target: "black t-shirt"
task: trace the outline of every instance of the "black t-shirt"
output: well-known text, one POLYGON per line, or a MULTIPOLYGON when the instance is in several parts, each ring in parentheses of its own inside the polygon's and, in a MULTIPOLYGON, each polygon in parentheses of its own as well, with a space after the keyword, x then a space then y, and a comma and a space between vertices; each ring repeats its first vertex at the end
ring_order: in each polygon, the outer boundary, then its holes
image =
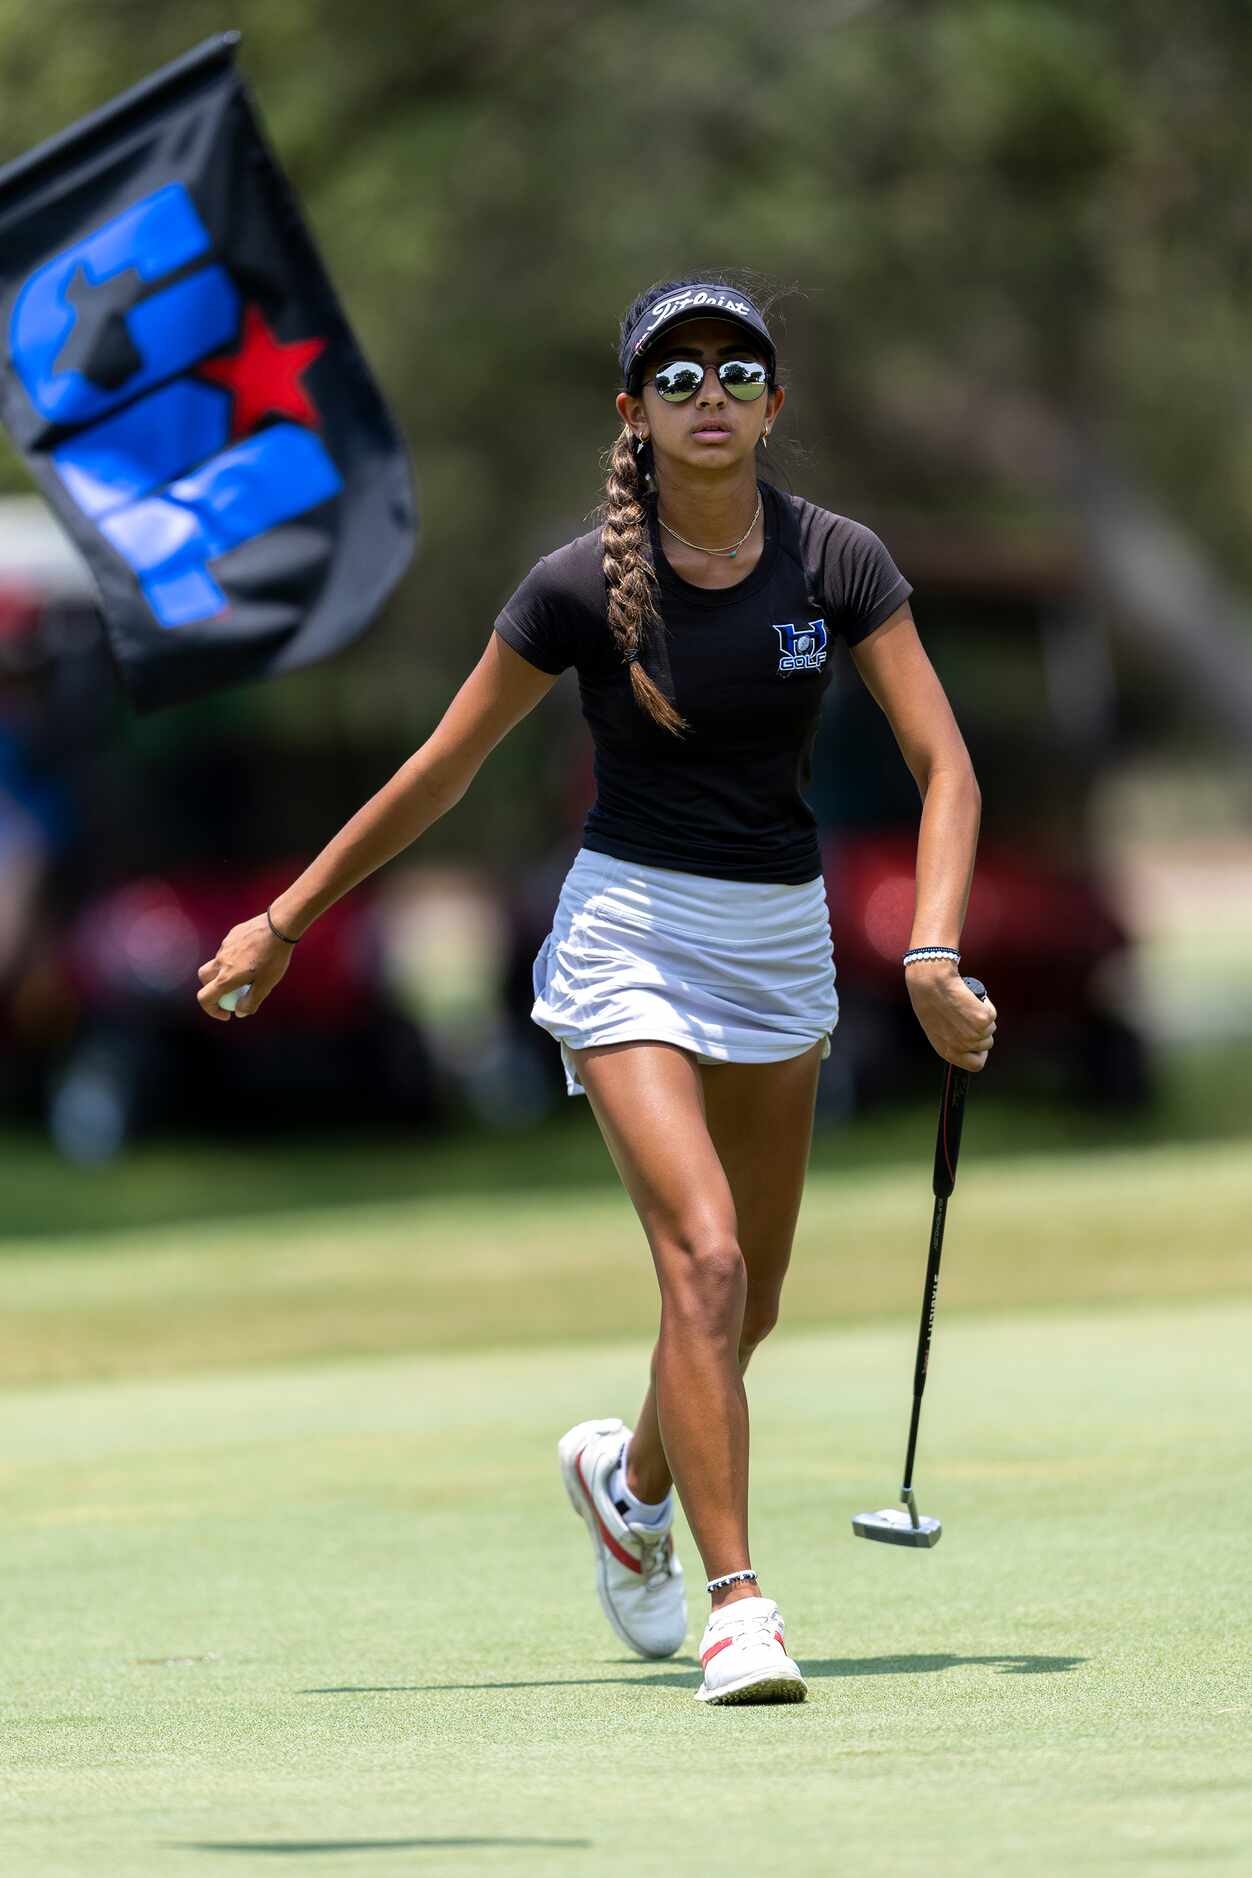
POLYGON ((494 629, 520 654, 545 673, 578 670, 582 709, 593 736, 597 795, 584 825, 582 845, 617 858, 708 876, 759 882, 805 883, 821 873, 815 816, 801 792, 811 780, 811 756, 836 633, 853 646, 889 617, 912 591, 876 535, 865 526, 761 482, 766 539, 757 566, 740 584, 714 591, 691 584, 672 570, 661 549, 654 497, 648 502, 652 560, 658 571, 663 632, 649 624, 643 666, 692 727, 678 736, 664 729, 635 703, 626 667, 608 623, 601 527, 559 548, 536 564, 502 610, 494 629))

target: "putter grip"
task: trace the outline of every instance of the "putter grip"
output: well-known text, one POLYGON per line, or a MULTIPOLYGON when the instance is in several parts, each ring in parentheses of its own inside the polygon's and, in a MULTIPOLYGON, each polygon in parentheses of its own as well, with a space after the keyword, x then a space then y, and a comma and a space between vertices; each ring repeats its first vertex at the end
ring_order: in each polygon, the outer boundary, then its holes
MULTIPOLYGON (((932 1186, 935 1197, 949 1197, 955 1185, 969 1077, 970 1073, 948 1063, 940 1106, 932 1186)), ((982 1001, 987 997, 986 989, 977 979, 966 976, 963 983, 982 1001)))

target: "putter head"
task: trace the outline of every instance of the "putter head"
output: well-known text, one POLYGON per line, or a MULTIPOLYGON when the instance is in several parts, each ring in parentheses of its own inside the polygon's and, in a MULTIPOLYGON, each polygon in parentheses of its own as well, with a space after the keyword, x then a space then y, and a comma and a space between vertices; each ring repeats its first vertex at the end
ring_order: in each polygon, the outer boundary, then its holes
POLYGON ((889 1508, 852 1516, 852 1527, 857 1536, 881 1542, 914 1547, 929 1548, 937 1544, 942 1532, 941 1520, 920 1515, 915 1526, 908 1512, 901 1509, 889 1508))

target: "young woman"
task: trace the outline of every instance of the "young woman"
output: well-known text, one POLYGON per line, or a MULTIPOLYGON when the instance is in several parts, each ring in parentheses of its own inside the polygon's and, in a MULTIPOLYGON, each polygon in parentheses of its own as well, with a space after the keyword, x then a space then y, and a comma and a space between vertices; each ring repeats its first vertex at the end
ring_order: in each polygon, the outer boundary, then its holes
POLYGON ((322 911, 410 843, 463 796, 487 754, 573 664, 595 746, 597 795, 535 966, 533 1018, 559 1041, 570 1094, 585 1093, 650 1244, 661 1295, 660 1333, 634 1431, 611 1415, 580 1422, 558 1444, 564 1486, 593 1539, 599 1600, 618 1637, 644 1658, 672 1656, 688 1632, 684 1582, 670 1534, 676 1485, 705 1570, 713 1607, 700 1647, 705 1703, 802 1700, 807 1687, 750 1561, 747 1509, 748 1417, 742 1372, 776 1319, 809 1153, 818 1072, 839 1014, 815 819, 802 795, 836 633, 889 721, 922 797, 911 949, 903 963, 915 1015, 941 1058, 978 1072, 994 1042, 996 1012, 963 985, 957 953, 972 874, 981 800, 965 746, 906 605, 911 588, 869 529, 758 480, 756 459, 784 405, 772 339, 760 308, 729 281, 718 279, 658 283, 628 309, 620 333, 622 429, 611 451, 602 525, 541 560, 504 607, 485 651, 428 740, 265 912, 232 929, 201 973, 200 1006, 213 1018, 254 1014, 285 973, 292 946, 322 911))

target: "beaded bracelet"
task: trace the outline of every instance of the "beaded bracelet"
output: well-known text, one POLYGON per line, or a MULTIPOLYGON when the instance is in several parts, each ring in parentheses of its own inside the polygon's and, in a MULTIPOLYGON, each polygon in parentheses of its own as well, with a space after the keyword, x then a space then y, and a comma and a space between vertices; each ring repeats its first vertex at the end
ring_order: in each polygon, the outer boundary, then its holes
POLYGON ((961 955, 955 948, 944 946, 924 946, 910 949, 903 955, 902 965, 906 967, 914 962, 943 959, 958 963, 961 955))
POLYGON ((290 945, 298 944, 298 937, 293 939, 278 930, 274 924, 269 906, 266 907, 266 917, 271 931, 275 937, 290 945))
POLYGON ((709 1581, 706 1586, 707 1591, 711 1593, 739 1582, 750 1581, 757 1582, 757 1575, 754 1570, 746 1569, 709 1581))

